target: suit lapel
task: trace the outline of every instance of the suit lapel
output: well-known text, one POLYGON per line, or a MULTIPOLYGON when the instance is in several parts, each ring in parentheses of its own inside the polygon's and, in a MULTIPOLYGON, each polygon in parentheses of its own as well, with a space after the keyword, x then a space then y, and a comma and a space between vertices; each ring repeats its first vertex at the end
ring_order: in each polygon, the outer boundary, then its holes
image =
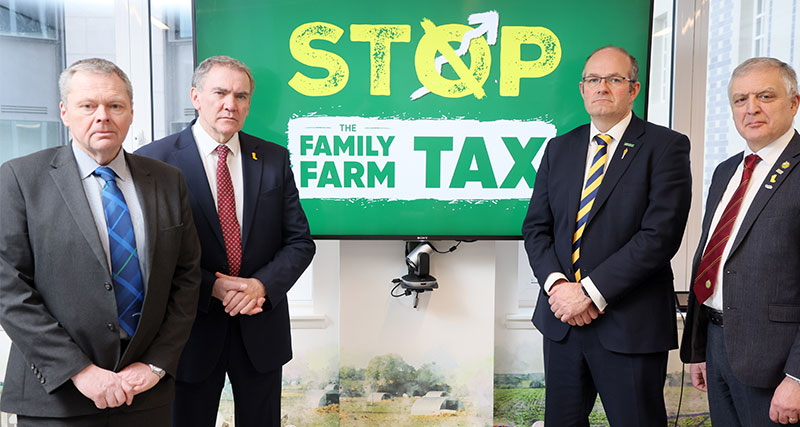
POLYGON ((148 277, 144 278, 149 287, 149 280, 150 272, 154 267, 155 250, 158 237, 158 197, 154 197, 157 191, 157 185, 149 170, 144 167, 136 158, 125 152, 125 158, 128 164, 135 186, 140 205, 142 210, 147 247, 143 249, 147 257, 144 261, 148 268, 148 277))
POLYGON ((52 178, 79 229, 98 261, 110 272, 109 267, 92 213, 87 200, 76 161, 73 154, 71 145, 66 145, 57 151, 56 155, 51 163, 52 170, 49 172, 52 178))
POLYGON ((764 182, 758 184, 759 188, 749 208, 746 213, 730 249, 729 258, 738 247, 759 215, 766 205, 800 160, 800 134, 796 132, 788 145, 781 154, 775 164, 771 165, 770 171, 767 175, 764 182), (784 174, 776 174, 775 169, 783 170, 784 174), (771 182, 771 176, 776 175, 775 182, 771 182), (785 161, 789 165, 785 168, 782 167, 785 161), (766 185, 770 185, 773 188, 767 188, 766 185))
POLYGON ((695 254, 693 265, 697 266, 702 256, 708 237, 711 233, 710 227, 716 210, 719 209, 719 205, 727 187, 742 160, 743 153, 739 153, 734 161, 722 163, 719 167, 718 178, 710 184, 708 197, 706 203, 706 210, 702 224, 702 230, 700 242, 700 249, 695 254))
MULTIPOLYGON (((560 159, 558 167, 563 167, 567 168, 564 172, 567 195, 567 200, 569 204, 566 211, 572 213, 571 224, 571 235, 575 232, 578 211, 584 184, 583 180, 584 178, 583 173, 574 173, 574 170, 584 171, 587 156, 589 133, 589 125, 587 125, 579 132, 577 137, 569 142, 570 146, 567 148, 566 159, 562 164, 560 159)), ((572 242, 569 240, 569 247, 571 248, 572 242)), ((570 248, 567 253, 572 253, 570 248)))
POLYGON ((225 247, 218 215, 211 190, 202 160, 192 133, 190 124, 178 137, 176 144, 176 150, 171 153, 169 162, 183 171, 188 188, 196 200, 220 244, 225 247))
POLYGON ((247 241, 255 214, 259 195, 265 158, 266 155, 250 136, 240 131, 239 136, 241 150, 244 200, 243 204, 242 233, 242 248, 246 247, 247 241))
POLYGON ((635 157, 642 145, 647 142, 640 137, 644 134, 644 121, 633 115, 629 124, 620 141, 617 141, 618 146, 616 147, 613 159, 604 175, 596 197, 587 221, 587 226, 605 202, 635 157), (627 148, 628 152, 624 152, 627 148))

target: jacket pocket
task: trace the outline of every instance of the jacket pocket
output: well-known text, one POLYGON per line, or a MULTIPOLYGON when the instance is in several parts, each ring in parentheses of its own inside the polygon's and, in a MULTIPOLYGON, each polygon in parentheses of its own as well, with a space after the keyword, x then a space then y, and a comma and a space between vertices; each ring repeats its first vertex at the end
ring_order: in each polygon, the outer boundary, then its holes
POLYGON ((768 307, 768 317, 770 321, 777 322, 781 322, 800 323, 800 306, 796 305, 776 304, 770 304, 768 307))

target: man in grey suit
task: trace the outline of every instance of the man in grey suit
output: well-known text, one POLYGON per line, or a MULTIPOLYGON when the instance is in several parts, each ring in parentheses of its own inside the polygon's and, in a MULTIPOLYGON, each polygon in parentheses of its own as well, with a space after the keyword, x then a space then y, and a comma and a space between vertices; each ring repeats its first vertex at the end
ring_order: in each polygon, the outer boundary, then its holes
POLYGON ((720 164, 715 170, 709 190, 700 243, 694 258, 693 281, 680 357, 686 362, 692 362, 691 374, 694 387, 707 392, 712 422, 715 426, 737 427, 755 427, 797 423, 800 416, 800 275, 795 271, 800 263, 800 171, 800 135, 791 127, 800 103, 796 74, 790 66, 774 58, 751 58, 734 69, 727 89, 736 129, 746 142, 745 150, 720 164))
POLYGON ((121 146, 132 120, 132 87, 125 73, 108 60, 90 59, 73 63, 60 77, 62 121, 70 130, 72 144, 49 149, 9 161, 0 167, 0 323, 12 341, 0 408, 4 411, 18 414, 19 426, 169 426, 178 358, 190 332, 195 315, 200 281, 200 248, 192 217, 186 185, 180 171, 158 161, 125 153, 121 146))

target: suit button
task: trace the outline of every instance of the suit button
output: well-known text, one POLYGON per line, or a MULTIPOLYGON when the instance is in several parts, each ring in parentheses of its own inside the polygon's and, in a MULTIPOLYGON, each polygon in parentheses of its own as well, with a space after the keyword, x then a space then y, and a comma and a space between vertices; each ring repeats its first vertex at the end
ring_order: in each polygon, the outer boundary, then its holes
POLYGON ((37 369, 36 368, 34 364, 31 364, 30 368, 33 370, 37 369))
POLYGON ((111 283, 107 282, 104 285, 105 289, 110 291, 111 289, 112 291, 112 287, 111 283))
POLYGON ((108 323, 107 326, 110 331, 114 332, 116 329, 114 324, 112 323, 108 323))
POLYGON ((40 378, 40 382, 41 384, 45 384, 46 383, 46 379, 44 378, 40 378))

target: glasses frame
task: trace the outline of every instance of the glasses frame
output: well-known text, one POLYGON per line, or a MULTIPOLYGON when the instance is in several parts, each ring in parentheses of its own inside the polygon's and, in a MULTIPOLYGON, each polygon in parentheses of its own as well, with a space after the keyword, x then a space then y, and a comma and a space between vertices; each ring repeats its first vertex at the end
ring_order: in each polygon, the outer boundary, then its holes
POLYGON ((599 87, 602 81, 605 81, 607 86, 612 87, 622 87, 625 83, 612 83, 612 79, 619 79, 629 84, 633 84, 637 81, 623 76, 617 75, 611 75, 609 76, 587 76, 582 78, 581 82, 589 88, 594 88, 599 87), (598 81, 593 83, 588 80, 593 80, 596 79, 598 81))

